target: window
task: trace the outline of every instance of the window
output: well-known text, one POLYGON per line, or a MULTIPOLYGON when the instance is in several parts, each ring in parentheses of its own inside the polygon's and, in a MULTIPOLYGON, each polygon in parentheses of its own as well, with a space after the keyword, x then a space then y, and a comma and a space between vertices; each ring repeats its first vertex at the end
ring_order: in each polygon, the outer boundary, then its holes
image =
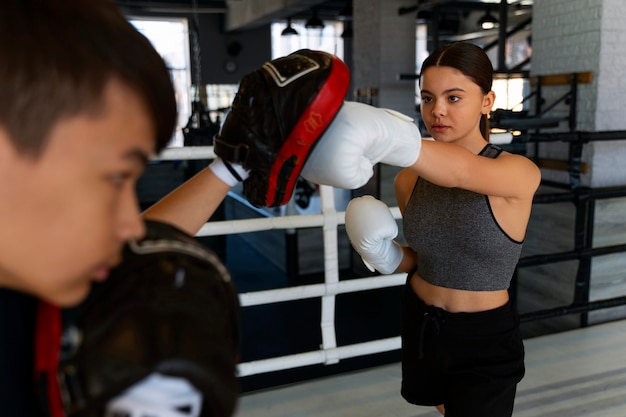
POLYGON ((494 78, 492 89, 496 94, 496 98, 493 109, 505 109, 518 112, 524 110, 523 102, 525 90, 528 88, 528 80, 524 78, 512 76, 510 77, 494 78))
POLYGON ((187 20, 182 18, 158 18, 160 19, 137 17, 132 17, 128 19, 137 30, 150 40, 156 50, 163 58, 170 71, 176 94, 178 113, 178 121, 174 135, 169 146, 183 146, 183 139, 182 128, 186 125, 191 113, 191 100, 190 96, 191 84, 188 27, 187 20))
POLYGON ((224 116, 230 107, 236 95, 239 85, 237 84, 206 84, 207 109, 211 122, 221 125, 224 116))

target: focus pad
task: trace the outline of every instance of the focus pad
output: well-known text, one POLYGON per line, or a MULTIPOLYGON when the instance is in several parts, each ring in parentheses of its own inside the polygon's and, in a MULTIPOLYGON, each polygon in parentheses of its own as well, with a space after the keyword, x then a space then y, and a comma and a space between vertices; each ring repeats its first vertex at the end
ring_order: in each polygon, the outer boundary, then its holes
POLYGON ((240 164, 251 173, 243 184, 243 191, 246 198, 256 207, 285 205, 290 199, 303 166, 315 145, 338 112, 342 105, 349 86, 350 74, 346 64, 335 56, 325 52, 304 49, 266 63, 259 69, 247 75, 241 80, 239 88, 219 133, 214 140, 214 152, 225 161, 240 164))
POLYGON ((203 416, 231 416, 234 411, 239 391, 236 373, 239 337, 239 306, 237 294, 226 269, 216 256, 189 235, 167 224, 147 221, 147 235, 143 240, 129 244, 125 250, 123 262, 112 271, 108 280, 96 287, 82 305, 63 313, 67 322, 59 370, 59 379, 67 416, 100 416, 107 401, 153 372, 185 378, 203 394, 203 416))

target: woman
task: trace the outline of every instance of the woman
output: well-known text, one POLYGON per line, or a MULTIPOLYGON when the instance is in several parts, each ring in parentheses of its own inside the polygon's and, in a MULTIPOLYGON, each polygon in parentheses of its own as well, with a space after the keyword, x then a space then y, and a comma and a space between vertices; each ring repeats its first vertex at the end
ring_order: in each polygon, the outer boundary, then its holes
POLYGON ((371 232, 372 226, 381 222, 368 222, 369 236, 383 236, 389 244, 374 257, 362 248, 366 239, 358 235, 366 212, 373 213, 374 199, 365 197, 351 201, 346 212, 346 227, 351 240, 365 261, 384 273, 400 270, 408 273, 403 303, 402 358, 402 396, 412 404, 436 406, 445 416, 500 417, 512 415, 516 386, 524 374, 524 353, 517 314, 509 299, 508 288, 521 251, 531 210, 533 196, 540 183, 540 173, 536 165, 523 156, 509 153, 489 143, 488 115, 496 97, 491 89, 493 73, 491 62, 482 49, 469 43, 455 43, 440 48, 424 61, 420 78, 421 96, 421 116, 434 141, 423 141, 418 161, 398 173, 394 183, 398 205, 403 216, 403 231, 408 246, 402 247, 391 240, 395 235, 392 224, 387 220, 388 232, 371 232), (359 227, 352 226, 356 218, 362 223, 359 227))

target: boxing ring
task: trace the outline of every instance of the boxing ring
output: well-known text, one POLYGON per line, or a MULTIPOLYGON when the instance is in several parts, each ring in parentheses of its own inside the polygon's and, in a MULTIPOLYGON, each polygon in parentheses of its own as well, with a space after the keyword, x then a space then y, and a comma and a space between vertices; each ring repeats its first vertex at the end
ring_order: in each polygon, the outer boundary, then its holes
MULTIPOLYGON (((304 228, 321 228, 323 233, 323 283, 241 293, 239 295, 242 308, 299 300, 317 298, 321 299, 321 316, 319 322, 322 342, 318 350, 245 362, 238 364, 238 375, 242 377, 314 365, 329 365, 354 357, 399 350, 401 341, 399 336, 339 346, 337 342, 335 323, 335 304, 337 295, 404 285, 407 274, 380 275, 344 280, 340 280, 338 256, 338 227, 345 224, 345 212, 335 210, 333 187, 320 186, 321 213, 207 222, 198 233, 197 237, 226 235, 271 230, 290 230, 304 228)), ((626 305, 626 296, 589 302, 590 264, 593 257, 613 253, 626 252, 626 244, 595 248, 592 241, 593 229, 594 202, 598 199, 614 197, 626 197, 626 187, 613 187, 609 189, 594 190, 581 187, 579 183, 580 154, 583 144, 593 140, 612 140, 618 138, 626 138, 626 131, 616 135, 592 137, 588 135, 549 136, 526 138, 527 142, 560 140, 569 142, 572 150, 570 172, 571 184, 566 184, 564 192, 537 194, 534 204, 543 204, 566 201, 574 203, 576 208, 575 237, 575 247, 572 251, 521 257, 518 268, 575 259, 579 261, 573 303, 545 310, 528 312, 520 315, 522 322, 582 312, 580 327, 587 327, 586 312, 593 310, 626 305)), ((174 160, 211 159, 215 157, 212 146, 168 148, 157 158, 163 161, 174 160)), ((512 299, 516 297, 517 271, 512 283, 512 299)), ((402 218, 398 207, 392 207, 391 211, 396 219, 402 218)))
MULTIPOLYGON (((321 213, 292 215, 277 217, 206 222, 196 236, 201 237, 245 233, 268 230, 283 230, 318 227, 322 229, 323 237, 324 266, 323 271, 324 283, 243 293, 239 294, 242 308, 253 306, 312 298, 321 298, 321 315, 320 324, 322 343, 319 350, 242 363, 238 364, 238 373, 241 377, 311 365, 326 364, 334 364, 344 359, 400 349, 400 336, 343 346, 337 346, 335 324, 335 297, 341 294, 404 285, 406 278, 406 273, 368 277, 341 281, 339 277, 337 227, 345 223, 345 212, 335 210, 335 199, 332 186, 320 186, 321 213)), ((213 159, 215 155, 211 146, 168 148, 159 156, 159 160, 213 159)), ((390 209, 397 220, 401 217, 399 209, 395 207, 390 209)))

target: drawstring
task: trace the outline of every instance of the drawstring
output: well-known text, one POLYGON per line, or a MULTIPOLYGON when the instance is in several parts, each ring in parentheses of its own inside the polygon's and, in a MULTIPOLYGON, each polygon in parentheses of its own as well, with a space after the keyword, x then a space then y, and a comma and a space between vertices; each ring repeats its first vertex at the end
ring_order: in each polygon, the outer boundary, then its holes
POLYGON ((429 326, 432 327, 432 334, 436 336, 440 334, 441 327, 445 322, 442 310, 436 307, 432 306, 426 306, 420 328, 420 338, 418 346, 418 359, 423 359, 424 355, 424 349, 425 337, 426 331, 429 326))

